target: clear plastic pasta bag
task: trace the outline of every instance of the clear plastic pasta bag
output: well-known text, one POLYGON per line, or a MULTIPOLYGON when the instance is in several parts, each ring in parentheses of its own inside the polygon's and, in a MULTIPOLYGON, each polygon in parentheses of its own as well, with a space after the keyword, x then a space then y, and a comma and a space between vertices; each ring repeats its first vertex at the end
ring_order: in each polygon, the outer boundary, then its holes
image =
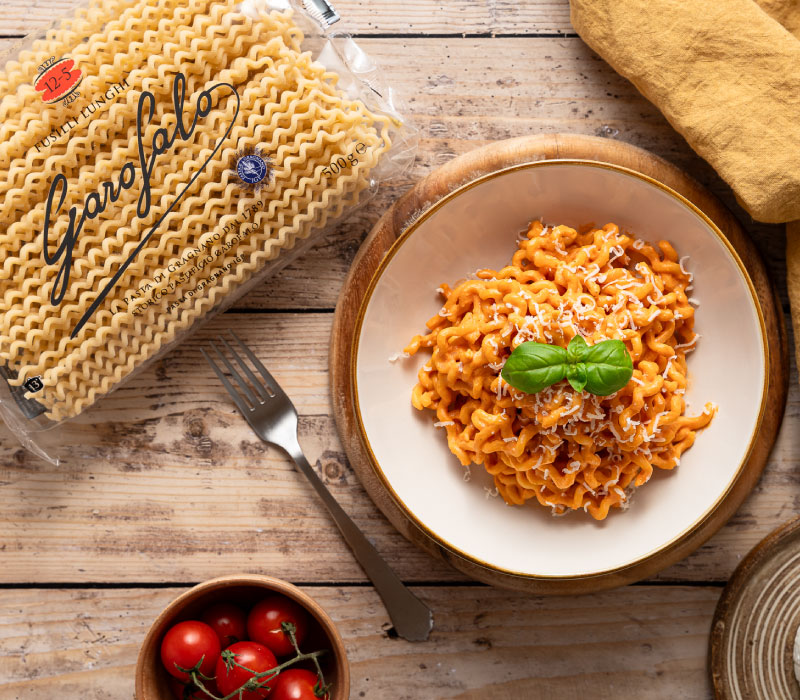
POLYGON ((52 460, 41 432, 86 411, 146 363, 167 350, 212 313, 220 311, 304 248, 315 234, 368 199, 381 181, 400 175, 414 158, 414 133, 395 110, 393 94, 370 59, 339 27, 337 11, 324 0, 90 0, 88 5, 23 40, 0 58, 0 204, 1 214, 0 413, 25 446, 52 460))

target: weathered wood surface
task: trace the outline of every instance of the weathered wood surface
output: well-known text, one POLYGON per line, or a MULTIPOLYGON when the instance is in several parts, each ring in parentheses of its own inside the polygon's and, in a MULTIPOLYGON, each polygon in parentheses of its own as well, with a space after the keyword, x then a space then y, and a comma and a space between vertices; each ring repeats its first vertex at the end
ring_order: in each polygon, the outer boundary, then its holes
MULTIPOLYGON (((7 436, 0 443, 0 582, 194 582, 213 576, 244 571, 257 571, 296 581, 364 581, 362 573, 305 482, 281 453, 260 443, 243 421, 199 354, 200 343, 233 327, 271 369, 295 402, 301 415, 301 442, 338 499, 407 581, 456 580, 464 578, 406 543, 374 507, 347 464, 330 415, 327 362, 331 314, 226 314, 219 317, 191 340, 105 400, 102 406, 66 428, 61 438, 71 454, 55 468, 28 454, 7 436)), ((794 376, 784 426, 759 485, 732 520, 699 551, 658 575, 661 580, 725 581, 741 558, 758 540, 800 508, 800 482, 795 468, 800 450, 797 438, 800 396, 794 376)))
POLYGON ((386 189, 365 208, 327 237, 326 242, 310 252, 300 263, 287 268, 274 283, 260 288, 236 305, 248 308, 331 308, 358 245, 383 211, 413 183, 455 156, 492 141, 530 133, 567 132, 606 136, 645 148, 683 168, 725 202, 733 210, 764 255, 785 303, 784 227, 754 223, 736 204, 731 192, 710 167, 695 154, 655 108, 577 38, 431 39, 422 38, 360 39, 365 49, 375 56, 390 83, 396 86, 415 127, 419 130, 419 156, 409 175, 386 189), (322 288, 308 286, 309 276, 321 282, 322 288), (417 70, 408 70, 408 61, 413 60, 417 70))
MULTIPOLYGON (((359 41, 378 63, 407 106, 405 110, 419 134, 419 151, 416 163, 405 176, 385 187, 375 198, 296 263, 288 266, 274 281, 259 288, 237 303, 237 307, 253 309, 332 309, 348 267, 361 241, 381 214, 410 184, 455 156, 492 141, 530 133, 569 132, 607 136, 643 147, 683 168, 731 207, 764 255, 785 302, 784 227, 753 223, 737 205, 729 189, 706 163, 695 154, 655 108, 577 38, 408 38, 366 38, 359 41), (409 60, 414 61, 415 70, 409 70, 409 60)), ((0 40, 0 52, 12 42, 0 40)))
POLYGON ((282 453, 261 443, 241 418, 200 354, 200 342, 233 327, 264 361, 292 397, 301 415, 301 443, 340 503, 404 574, 421 581, 455 577, 442 565, 431 567, 428 557, 403 540, 374 508, 345 462, 330 415, 327 382, 327 348, 331 314, 225 314, 201 334, 107 398, 102 408, 69 425, 53 439, 68 446, 68 457, 56 468, 27 453, 9 438, 3 439, 0 457, 0 582, 106 581, 197 581, 213 576, 244 571, 258 571, 297 581, 363 581, 364 576, 309 486, 282 453))
MULTIPOLYGON (((336 27, 358 35, 413 34, 518 34, 533 35, 574 32, 569 22, 569 0, 531 0, 521 3, 510 0, 451 0, 447 2, 433 2, 429 0, 407 0, 401 3, 393 0, 336 0, 335 6, 344 20, 336 27)), ((47 27, 56 15, 66 13, 78 4, 85 4, 84 0, 34 0, 5 0, 0 17, 0 36, 24 35, 35 29, 47 27)))
MULTIPOLYGON (((417 587, 413 590, 435 610, 436 625, 429 643, 411 644, 386 634, 390 625, 376 593, 369 587, 311 587, 304 589, 328 611, 342 634, 351 664, 351 698, 409 700, 454 699, 530 700, 591 698, 595 700, 661 700, 666 697, 694 700, 710 697, 705 661, 709 622, 721 589, 714 587, 637 587, 579 598, 536 598, 483 587, 417 587)), ((6 590, 0 592, 0 680, 0 700, 49 700, 56 698, 99 700, 131 698, 137 649, 155 615, 183 589, 129 589, 117 590, 6 590)))
MULTIPOLYGON (((140 589, 138 583, 186 583, 236 571, 255 571, 317 584, 310 589, 341 626, 353 664, 353 698, 493 698, 709 698, 705 650, 719 586, 663 585, 667 582, 723 582, 756 541, 800 509, 800 483, 795 466, 800 455, 800 395, 794 368, 784 428, 759 485, 726 527, 694 554, 658 575, 662 585, 641 585, 577 599, 543 599, 457 584, 461 576, 412 547, 380 516, 345 463, 332 423, 327 385, 327 336, 338 291, 359 244, 381 213, 410 183, 458 154, 489 141, 527 133, 571 131, 620 139, 647 148, 688 171, 732 207, 763 253, 786 304, 783 227, 755 225, 736 206, 728 189, 653 107, 576 38, 541 35, 571 33, 567 0, 454 0, 450 2, 339 0, 336 5, 403 99, 420 136, 419 156, 412 170, 310 252, 236 305, 240 312, 227 314, 106 401, 103 409, 69 428, 64 440, 75 445, 73 456, 55 469, 25 454, 4 430, 0 438, 0 583, 24 586, 0 591, 0 700, 70 698, 129 700, 137 646, 155 615, 181 589, 140 589), (440 583, 419 589, 438 614, 432 643, 415 647, 385 635, 386 617, 371 587, 345 585, 365 578, 288 460, 260 444, 240 421, 197 352, 197 342, 235 326, 285 385, 300 409, 304 446, 341 503, 407 581, 440 583), (116 582, 131 588, 100 590, 23 587, 54 583, 116 582), (288 310, 317 311, 299 314, 275 313, 288 310)), ((18 36, 45 25, 73 0, 5 0, 0 7, 0 37, 18 36)), ((0 52, 13 42, 0 39, 0 52)))

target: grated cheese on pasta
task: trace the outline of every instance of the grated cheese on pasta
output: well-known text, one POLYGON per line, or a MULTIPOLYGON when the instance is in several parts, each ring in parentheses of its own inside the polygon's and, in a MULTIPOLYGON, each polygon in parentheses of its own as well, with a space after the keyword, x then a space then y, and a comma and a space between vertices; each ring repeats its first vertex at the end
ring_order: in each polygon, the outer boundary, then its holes
POLYGON ((696 344, 693 309, 685 293, 690 280, 671 244, 663 241, 654 246, 622 233, 614 223, 582 234, 564 225, 546 229, 534 220, 509 265, 499 271, 479 270, 476 280, 468 280, 446 291, 447 318, 438 315, 427 321, 428 333, 414 337, 405 351, 412 355, 430 348, 434 373, 421 371, 411 396, 415 408, 433 410, 438 421, 453 421, 447 429, 448 445, 463 465, 480 464, 494 477, 495 488, 508 504, 521 505, 530 499, 560 512, 581 509, 600 521, 613 509, 627 509, 633 489, 647 483, 655 468, 670 470, 679 464, 682 453, 693 444, 696 432, 709 424, 717 408, 709 402, 699 416, 686 416, 686 355, 696 344), (607 398, 575 392, 565 380, 532 395, 509 390, 497 372, 518 342, 510 330, 526 328, 526 339, 566 346, 579 333, 591 344, 613 337, 624 341, 635 365, 631 383, 607 398), (498 325, 495 307, 504 305, 509 311, 498 325), (651 296, 659 303, 656 310, 643 304, 651 296), (631 249, 636 251, 634 260, 646 259, 631 268, 631 249), (606 278, 601 287, 595 280, 599 273, 606 278), (462 372, 452 371, 458 362, 462 372))

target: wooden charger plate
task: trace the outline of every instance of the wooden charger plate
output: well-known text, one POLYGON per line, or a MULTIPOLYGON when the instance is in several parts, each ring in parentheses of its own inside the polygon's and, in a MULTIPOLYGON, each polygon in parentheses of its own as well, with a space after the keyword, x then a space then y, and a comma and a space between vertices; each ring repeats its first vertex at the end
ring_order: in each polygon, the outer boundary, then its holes
POLYGON ((719 601, 713 621, 710 645, 712 679, 716 697, 722 700, 747 700, 751 699, 788 700, 800 698, 800 686, 794 676, 792 655, 795 635, 800 625, 800 517, 796 517, 770 534, 756 546, 738 566, 719 601))
POLYGON ((720 201, 675 166, 643 150, 620 142, 580 135, 536 135, 503 141, 476 149, 433 171, 400 199, 381 217, 362 245, 351 268, 338 301, 331 339, 331 389, 338 432, 353 467, 375 504, 407 539, 469 576, 500 587, 532 592, 560 594, 594 591, 626 584, 649 576, 689 554, 721 527, 740 505, 760 477, 780 425, 787 395, 788 355, 785 326, 768 274, 755 248, 733 216, 720 201), (392 498, 377 474, 359 432, 351 371, 359 309, 372 278, 391 245, 421 214, 444 196, 473 179, 517 164, 551 159, 582 159, 609 163, 634 170, 663 183, 691 201, 711 219, 727 237, 747 267, 762 308, 770 353, 768 398, 762 424, 749 459, 721 506, 694 530, 654 556, 630 566, 593 577, 552 580, 509 574, 476 564, 439 545, 411 521, 392 498))

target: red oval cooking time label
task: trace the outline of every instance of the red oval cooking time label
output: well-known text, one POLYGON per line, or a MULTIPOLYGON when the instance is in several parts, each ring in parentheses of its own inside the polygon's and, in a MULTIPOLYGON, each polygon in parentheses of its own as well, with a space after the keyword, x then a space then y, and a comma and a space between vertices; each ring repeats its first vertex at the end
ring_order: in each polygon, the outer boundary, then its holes
POLYGON ((49 66, 38 75, 33 84, 35 90, 42 92, 42 98, 44 102, 50 104, 66 97, 76 89, 82 80, 80 69, 74 69, 74 61, 69 58, 62 58, 49 66))

